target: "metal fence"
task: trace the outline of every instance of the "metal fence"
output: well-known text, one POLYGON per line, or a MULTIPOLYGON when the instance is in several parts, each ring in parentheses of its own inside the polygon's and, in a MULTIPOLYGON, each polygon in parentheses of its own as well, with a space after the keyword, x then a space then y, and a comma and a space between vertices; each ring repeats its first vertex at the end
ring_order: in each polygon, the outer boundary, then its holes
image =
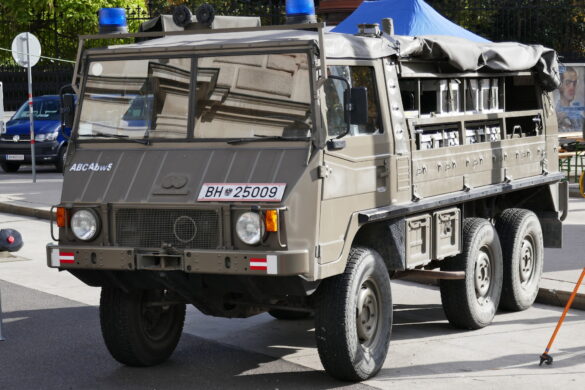
MULTIPOLYGON (((557 50, 565 62, 585 62, 585 0, 425 0, 450 20, 492 41, 517 41, 525 43, 539 43, 557 50)), ((22 31, 30 31, 40 38, 44 56, 74 60, 79 34, 95 33, 98 29, 96 17, 67 12, 56 6, 49 10, 36 13, 25 24, 10 19, 3 12, 0 4, 0 48, 9 48, 12 38, 22 31)), ((264 24, 282 24, 285 20, 285 0, 233 0, 229 1, 215 1, 217 15, 259 16, 264 24)), ((5 107, 12 110, 26 98, 26 77, 23 69, 1 65, 12 63, 10 52, 0 51, 0 81, 5 82, 5 107)), ((43 59, 34 69, 35 94, 56 93, 60 83, 70 81, 71 67, 43 59)), ((127 17, 130 31, 137 31, 139 24, 157 14, 172 12, 167 0, 147 0, 147 8, 127 8, 127 17)), ((192 10, 196 10, 203 0, 190 0, 186 2, 192 10)))
MULTIPOLYGON (((4 109, 7 111, 14 111, 24 103, 27 97, 28 89, 26 69, 15 65, 0 65, 0 80, 3 84, 4 100, 4 109)), ((57 94, 62 85, 71 83, 73 72, 73 66, 47 66, 39 65, 34 67, 32 71, 33 81, 33 96, 57 94)))
POLYGON ((545 46, 554 48, 565 62, 585 62, 585 1, 581 0, 427 0, 427 2, 443 15, 458 24, 488 39, 496 42, 507 41, 515 41, 530 44, 541 44, 545 46))

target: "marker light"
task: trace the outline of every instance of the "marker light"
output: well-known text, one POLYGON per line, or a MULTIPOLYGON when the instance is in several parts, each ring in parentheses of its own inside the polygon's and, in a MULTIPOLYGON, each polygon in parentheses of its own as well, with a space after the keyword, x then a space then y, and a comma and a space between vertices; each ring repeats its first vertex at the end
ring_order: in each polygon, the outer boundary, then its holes
POLYGON ((99 31, 101 33, 128 33, 126 15, 125 9, 121 8, 102 8, 98 11, 99 31))
POLYGON ((314 0, 286 0, 286 6, 287 24, 312 23, 316 23, 315 9, 314 0))
POLYGON ((56 214, 56 218, 57 226, 61 228, 66 227, 67 223, 68 216, 67 209, 58 206, 56 214))
POLYGON ((278 210, 267 210, 265 213, 265 227, 267 232, 277 232, 278 230, 278 210))

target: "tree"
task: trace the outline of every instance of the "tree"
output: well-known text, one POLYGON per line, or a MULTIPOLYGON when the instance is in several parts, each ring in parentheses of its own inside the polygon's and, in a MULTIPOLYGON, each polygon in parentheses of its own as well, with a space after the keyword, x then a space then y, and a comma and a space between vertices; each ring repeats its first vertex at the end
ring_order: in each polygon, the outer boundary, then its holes
MULTIPOLYGON (((101 7, 121 7, 127 9, 129 25, 129 30, 136 30, 141 20, 136 19, 137 13, 147 19, 145 0, 29 0, 25 7, 22 0, 2 0, 0 7, 0 47, 9 48, 14 37, 20 32, 29 31, 39 38, 44 56, 74 60, 76 55, 78 42, 78 35, 83 34, 97 33, 98 29, 97 12, 101 7)), ((0 64, 9 64, 13 63, 10 53, 2 51, 0 55, 0 64)), ((49 61, 42 59, 45 64, 49 61)))

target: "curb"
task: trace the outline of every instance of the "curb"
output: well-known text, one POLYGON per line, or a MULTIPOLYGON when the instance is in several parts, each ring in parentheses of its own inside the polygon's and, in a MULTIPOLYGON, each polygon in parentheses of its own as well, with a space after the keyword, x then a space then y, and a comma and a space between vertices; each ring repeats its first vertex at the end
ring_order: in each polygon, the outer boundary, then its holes
MULTIPOLYGON (((565 307, 570 297, 571 293, 566 291, 561 291, 552 289, 540 288, 535 302, 555 306, 565 307)), ((571 309, 585 310, 585 294, 581 294, 577 293, 573 302, 571 306, 571 309)))
POLYGON ((42 219, 47 220, 51 220, 51 211, 23 206, 13 205, 14 204, 0 202, 0 212, 30 217, 42 219))
MULTIPOLYGON (((550 306, 565 307, 569 299, 571 292, 546 288, 540 288, 535 302, 548 305, 550 306)), ((424 285, 429 285, 437 287, 439 286, 439 280, 434 281, 413 276, 411 276, 400 279, 424 285)), ((577 293, 571 307, 571 309, 585 310, 585 294, 577 293)))

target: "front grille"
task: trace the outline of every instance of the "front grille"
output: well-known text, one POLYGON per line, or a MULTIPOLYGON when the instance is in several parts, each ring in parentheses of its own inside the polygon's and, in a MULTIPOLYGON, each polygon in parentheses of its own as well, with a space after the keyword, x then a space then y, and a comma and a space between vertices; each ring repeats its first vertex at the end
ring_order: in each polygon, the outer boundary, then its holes
POLYGON ((115 211, 116 243, 121 246, 148 248, 160 248, 165 244, 169 244, 173 247, 184 249, 213 249, 219 247, 220 225, 220 219, 217 210, 186 210, 164 209, 145 209, 136 208, 132 209, 119 209, 115 211))
MULTIPOLYGON (((14 135, 12 134, 2 134, 1 136, 0 134, 0 139, 6 141, 10 141, 14 142, 14 135)), ((29 141, 30 139, 30 134, 28 133, 26 134, 20 134, 18 135, 19 139, 19 141, 29 141)))

